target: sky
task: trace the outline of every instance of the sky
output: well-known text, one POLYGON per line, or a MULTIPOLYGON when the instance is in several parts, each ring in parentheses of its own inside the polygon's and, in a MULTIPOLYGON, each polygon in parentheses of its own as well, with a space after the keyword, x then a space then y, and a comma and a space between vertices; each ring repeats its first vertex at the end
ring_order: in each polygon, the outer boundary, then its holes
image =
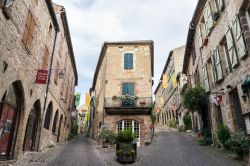
POLYGON ((65 7, 69 25, 78 74, 78 85, 76 88, 76 92, 81 92, 81 104, 84 104, 85 96, 91 86, 100 51, 103 43, 107 41, 146 40, 154 40, 154 82, 153 91, 154 91, 159 82, 160 77, 169 53, 169 52, 175 48, 185 45, 187 37, 188 28, 198 0, 53 0, 53 2, 65 7))

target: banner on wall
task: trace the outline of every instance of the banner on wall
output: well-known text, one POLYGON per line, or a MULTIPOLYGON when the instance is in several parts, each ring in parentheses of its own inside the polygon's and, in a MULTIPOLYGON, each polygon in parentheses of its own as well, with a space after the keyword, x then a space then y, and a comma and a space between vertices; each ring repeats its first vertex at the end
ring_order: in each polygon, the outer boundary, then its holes
POLYGON ((75 96, 75 107, 79 106, 80 104, 80 98, 81 94, 80 93, 76 93, 75 96))
POLYGON ((168 79, 166 74, 164 74, 162 80, 162 85, 164 89, 165 87, 165 90, 168 86, 168 81, 167 83, 168 79))

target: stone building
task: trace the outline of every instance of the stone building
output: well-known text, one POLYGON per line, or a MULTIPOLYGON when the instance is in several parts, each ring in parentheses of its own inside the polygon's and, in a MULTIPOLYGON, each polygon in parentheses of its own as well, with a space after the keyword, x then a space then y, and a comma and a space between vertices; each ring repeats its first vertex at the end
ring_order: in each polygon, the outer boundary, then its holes
POLYGON ((96 139, 101 128, 107 128, 117 132, 126 128, 131 127, 137 135, 138 140, 138 146, 143 145, 146 141, 150 141, 150 128, 151 120, 150 115, 152 107, 152 93, 153 61, 153 41, 123 41, 119 42, 105 42, 102 47, 95 73, 93 83, 91 90, 94 97, 95 112, 93 116, 92 131, 92 137, 96 139))
POLYGON ((33 0, 7 1, 0 1, 0 102, 0 160, 12 159, 20 156, 25 151, 37 151, 57 142, 65 140, 68 131, 70 126, 70 112, 72 108, 72 101, 74 92, 74 88, 77 83, 77 74, 67 21, 65 10, 62 6, 52 4, 50 0, 41 1, 33 0), (49 70, 50 81, 46 103, 45 104, 46 84, 35 84, 36 74, 38 69, 49 70))
POLYGON ((190 26, 187 40, 185 56, 184 73, 190 75, 192 85, 197 84, 199 81, 203 86, 207 94, 209 101, 208 108, 211 119, 208 120, 215 131, 220 125, 225 124, 233 132, 243 128, 248 135, 250 132, 250 124, 249 120, 250 114, 250 105, 249 94, 250 80, 249 76, 250 72, 250 57, 249 59, 250 38, 249 34, 250 20, 249 13, 250 15, 250 4, 248 0, 232 0, 228 1, 216 0, 208 0, 204 1, 199 1, 195 10, 190 26))
POLYGON ((154 93, 155 95, 155 109, 157 109, 159 113, 158 114, 158 123, 162 125, 168 125, 171 120, 174 122, 178 120, 178 116, 180 113, 180 117, 182 113, 181 110, 181 106, 180 93, 178 89, 178 84, 176 79, 178 74, 182 73, 183 60, 184 56, 185 46, 181 46, 181 47, 175 49, 171 51, 170 52, 163 70, 160 81, 154 93))

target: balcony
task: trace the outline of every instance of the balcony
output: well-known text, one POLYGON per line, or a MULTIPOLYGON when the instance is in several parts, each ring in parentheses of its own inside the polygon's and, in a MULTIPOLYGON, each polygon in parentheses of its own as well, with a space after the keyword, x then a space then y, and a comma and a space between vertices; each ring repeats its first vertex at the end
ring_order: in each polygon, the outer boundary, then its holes
POLYGON ((105 100, 105 109, 106 113, 113 115, 134 115, 149 114, 151 113, 152 105, 152 97, 145 97, 133 98, 115 97, 106 97, 105 100))

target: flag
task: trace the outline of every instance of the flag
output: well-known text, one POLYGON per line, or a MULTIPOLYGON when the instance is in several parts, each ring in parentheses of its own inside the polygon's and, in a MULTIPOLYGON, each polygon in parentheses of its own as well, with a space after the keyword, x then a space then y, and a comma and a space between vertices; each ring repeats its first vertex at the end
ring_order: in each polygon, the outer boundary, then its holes
POLYGON ((175 72, 173 73, 172 73, 171 77, 171 81, 173 85, 173 88, 176 88, 177 86, 177 84, 175 72))
POLYGON ((166 74, 164 74, 162 80, 162 85, 164 89, 165 87, 165 90, 168 86, 168 81, 167 83, 168 79, 166 74))
POLYGON ((90 105, 90 100, 91 98, 89 93, 86 93, 85 96, 85 105, 87 108, 88 109, 90 105))
POLYGON ((75 107, 79 106, 80 104, 80 98, 81 94, 80 93, 76 93, 75 96, 75 107))

